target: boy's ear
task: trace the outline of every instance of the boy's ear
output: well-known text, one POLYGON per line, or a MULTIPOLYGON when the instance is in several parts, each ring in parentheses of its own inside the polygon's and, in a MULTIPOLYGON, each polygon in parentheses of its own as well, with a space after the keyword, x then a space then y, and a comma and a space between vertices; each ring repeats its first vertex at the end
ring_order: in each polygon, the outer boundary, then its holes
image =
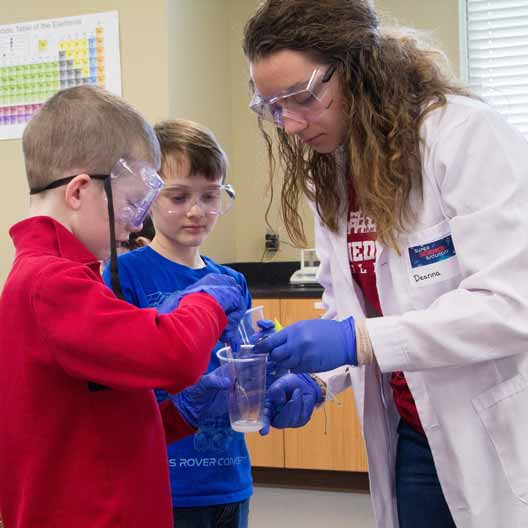
POLYGON ((79 209, 81 202, 81 194, 91 182, 91 179, 89 175, 84 173, 78 175, 70 181, 66 187, 65 192, 65 199, 69 207, 75 210, 79 209))

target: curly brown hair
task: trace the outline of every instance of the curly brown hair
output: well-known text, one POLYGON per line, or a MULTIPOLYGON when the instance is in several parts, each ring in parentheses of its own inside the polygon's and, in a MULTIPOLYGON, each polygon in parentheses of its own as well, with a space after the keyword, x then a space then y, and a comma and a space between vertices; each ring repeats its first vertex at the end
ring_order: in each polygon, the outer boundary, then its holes
MULTIPOLYGON (((302 52, 324 64, 337 64, 344 101, 343 116, 346 120, 348 141, 343 150, 345 170, 338 170, 336 153, 326 154, 317 153, 281 129, 277 129, 279 159, 284 169, 284 181, 281 191, 281 211, 289 236, 295 243, 306 244, 306 238, 298 207, 301 193, 314 202, 323 223, 335 233, 338 228, 338 219, 348 205, 348 189, 352 186, 358 207, 376 222, 378 239, 397 250, 396 234, 405 231, 414 220, 416 212, 409 207, 410 190, 422 193, 422 175, 420 149, 420 124, 429 112, 446 104, 447 94, 472 95, 454 81, 448 70, 444 54, 421 41, 416 32, 402 28, 389 30, 380 26, 376 13, 366 0, 266 0, 244 26, 243 52, 252 64, 282 50, 302 52)), ((276 164, 272 148, 272 140, 259 121, 259 125, 267 144, 272 189, 276 164)))

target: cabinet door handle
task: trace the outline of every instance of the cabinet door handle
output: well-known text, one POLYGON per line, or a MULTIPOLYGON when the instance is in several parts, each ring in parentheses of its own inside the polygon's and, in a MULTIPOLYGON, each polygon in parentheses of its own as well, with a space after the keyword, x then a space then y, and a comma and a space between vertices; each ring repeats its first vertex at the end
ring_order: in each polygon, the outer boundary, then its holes
POLYGON ((315 301, 314 304, 314 308, 317 310, 324 310, 324 305, 322 301, 315 301))

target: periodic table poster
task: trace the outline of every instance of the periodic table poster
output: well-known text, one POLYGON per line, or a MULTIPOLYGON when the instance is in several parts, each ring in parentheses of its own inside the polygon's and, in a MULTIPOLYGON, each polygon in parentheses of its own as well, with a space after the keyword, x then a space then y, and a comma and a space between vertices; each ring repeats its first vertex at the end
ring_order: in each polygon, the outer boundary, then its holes
POLYGON ((78 16, 27 22, 8 25, 0 25, 0 139, 12 139, 21 137, 26 124, 32 116, 42 105, 44 101, 59 90, 84 84, 99 86, 121 96, 121 83, 118 12, 115 11, 78 16))

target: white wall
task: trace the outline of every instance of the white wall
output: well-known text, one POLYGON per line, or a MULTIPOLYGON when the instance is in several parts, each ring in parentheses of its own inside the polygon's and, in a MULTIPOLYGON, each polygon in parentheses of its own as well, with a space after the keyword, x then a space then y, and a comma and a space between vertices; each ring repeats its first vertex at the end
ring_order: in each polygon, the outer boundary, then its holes
MULTIPOLYGON (((167 30, 169 37, 169 61, 168 65, 169 77, 170 109, 168 118, 185 118, 200 122, 212 129, 231 161, 227 180, 237 187, 232 134, 233 126, 231 103, 231 66, 228 34, 229 30, 229 3, 225 1, 205 0, 180 0, 168 2, 167 30)), ((235 206, 226 217, 220 218, 214 231, 204 246, 203 252, 222 262, 231 262, 237 260, 235 229, 240 198, 240 193, 235 206)))

